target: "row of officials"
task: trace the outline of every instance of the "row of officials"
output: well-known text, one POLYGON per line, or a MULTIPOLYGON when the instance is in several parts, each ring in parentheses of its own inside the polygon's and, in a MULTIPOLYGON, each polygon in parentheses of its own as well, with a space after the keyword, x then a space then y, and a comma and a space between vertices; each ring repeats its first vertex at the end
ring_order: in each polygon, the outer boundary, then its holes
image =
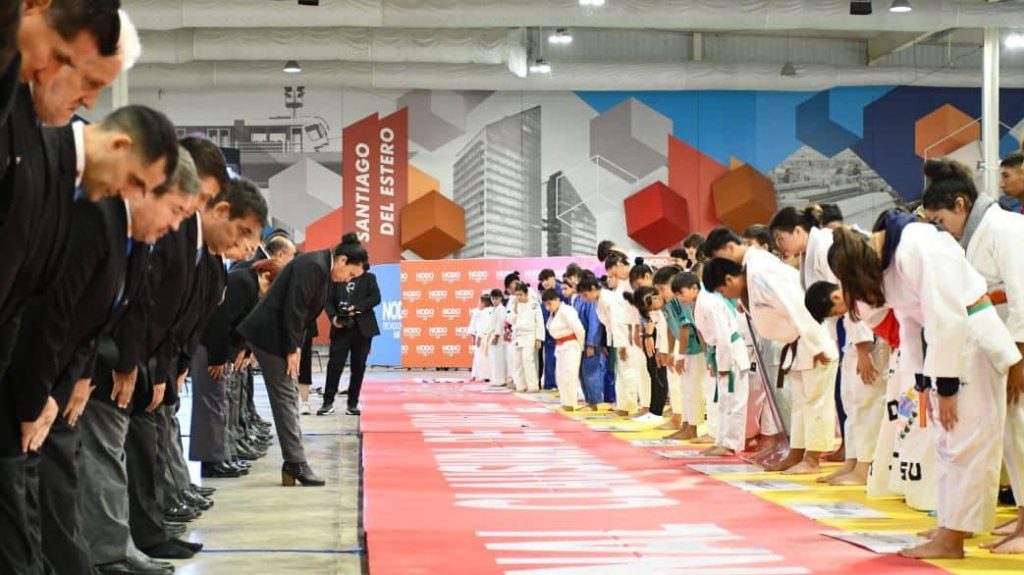
POLYGON ((269 438, 269 424, 258 419, 251 404, 252 378, 239 378, 252 354, 262 370, 284 459, 283 484, 323 485, 306 460, 299 423, 297 375, 306 328, 321 313, 331 283, 359 278, 368 264, 366 250, 351 233, 331 249, 273 258, 260 242, 269 210, 257 186, 243 179, 231 179, 219 148, 196 136, 182 139, 163 113, 143 106, 124 106, 92 124, 74 120, 77 110, 94 107, 100 92, 137 61, 142 50, 137 32, 118 0, 0 0, 0 245, 5 246, 0 265, 0 535, 0 574, 15 574, 172 573, 174 565, 158 559, 190 556, 202 545, 181 539, 182 529, 165 521, 186 507, 209 508, 214 490, 194 485, 188 475, 176 414, 186 378, 192 372, 199 418, 208 428, 200 447, 202 460, 220 470, 246 468, 234 458, 239 450, 259 449, 269 438), (246 262, 227 271, 226 261, 246 262))

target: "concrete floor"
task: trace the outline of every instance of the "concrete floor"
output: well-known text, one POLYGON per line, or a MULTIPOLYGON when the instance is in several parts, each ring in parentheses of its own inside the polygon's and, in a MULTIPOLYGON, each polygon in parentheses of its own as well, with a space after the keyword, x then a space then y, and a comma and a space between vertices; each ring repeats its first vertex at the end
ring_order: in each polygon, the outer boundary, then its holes
MULTIPOLYGON (((326 478, 328 484, 323 488, 280 487, 281 456, 276 437, 267 457, 255 462, 249 475, 238 479, 200 480, 198 464, 191 467, 194 481, 217 488, 214 506, 190 526, 186 539, 204 543, 205 549, 191 560, 177 562, 177 573, 185 575, 241 574, 335 574, 356 575, 364 573, 364 558, 360 540, 359 507, 360 495, 358 418, 339 413, 332 416, 302 416, 302 425, 307 456, 314 470, 326 478)), ((263 418, 272 421, 268 400, 261 380, 256 378, 256 404, 263 418)), ((191 398, 184 398, 180 417, 184 434, 190 429, 191 398)), ((323 374, 314 374, 314 387, 322 386, 323 374)), ((320 397, 315 395, 310 399, 314 410, 320 405, 320 397)), ((385 374, 375 373, 367 377, 379 377, 385 374)), ((187 455, 188 437, 184 441, 187 455)))

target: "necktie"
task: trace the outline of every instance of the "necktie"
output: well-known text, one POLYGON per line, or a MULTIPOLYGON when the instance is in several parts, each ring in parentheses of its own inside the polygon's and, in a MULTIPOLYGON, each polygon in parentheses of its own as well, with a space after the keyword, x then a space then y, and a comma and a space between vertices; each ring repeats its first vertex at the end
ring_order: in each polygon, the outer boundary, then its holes
POLYGON ((133 251, 134 241, 130 236, 126 243, 126 255, 125 270, 122 275, 118 291, 113 306, 113 310, 116 311, 124 304, 124 292, 125 292, 129 261, 133 251))
POLYGON ((84 191, 82 187, 81 186, 77 186, 74 191, 73 200, 76 201, 83 197, 84 193, 84 191))

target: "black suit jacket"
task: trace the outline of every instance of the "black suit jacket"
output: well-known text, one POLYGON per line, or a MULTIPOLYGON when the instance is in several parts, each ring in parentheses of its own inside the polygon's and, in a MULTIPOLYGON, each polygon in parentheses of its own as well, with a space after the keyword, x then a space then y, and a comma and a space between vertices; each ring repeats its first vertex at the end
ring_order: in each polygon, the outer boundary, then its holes
POLYGON ((152 360, 154 367, 151 376, 137 380, 133 403, 145 407, 150 403, 153 383, 166 383, 176 365, 176 350, 173 329, 185 306, 196 271, 198 224, 194 216, 182 223, 179 229, 164 236, 154 246, 143 286, 139 294, 129 306, 108 340, 104 342, 101 349, 108 350, 95 374, 94 383, 97 387, 93 397, 108 401, 113 383, 111 369, 120 373, 128 373, 142 362, 148 363, 152 360))
POLYGON ((176 363, 172 360, 173 381, 169 379, 165 403, 171 405, 177 401, 177 390, 174 381, 188 370, 194 353, 199 344, 203 332, 218 306, 223 302, 225 290, 227 271, 222 258, 209 252, 204 249, 190 291, 189 298, 181 316, 174 326, 174 334, 176 349, 176 363))
POLYGON ((366 272, 361 276, 349 282, 335 282, 331 284, 326 305, 326 312, 332 323, 331 334, 332 339, 339 330, 356 329, 363 338, 371 338, 381 333, 374 312, 374 308, 381 304, 381 296, 376 277, 372 272, 366 272), (345 302, 355 307, 360 312, 353 316, 354 322, 352 326, 339 329, 335 325, 335 319, 341 320, 342 311, 340 307, 345 302))
POLYGON ((23 266, 33 255, 33 243, 37 238, 37 225, 46 214, 48 187, 56 184, 49 176, 56 163, 51 164, 46 146, 33 109, 31 95, 26 85, 19 90, 7 124, 0 131, 0 245, 4 246, 3 263, 0 267, 0 324, 8 322, 20 310, 27 296, 33 291, 19 285, 18 278, 23 266))
POLYGON ((305 329, 323 311, 325 298, 328 290, 333 257, 330 249, 300 254, 282 270, 266 294, 239 326, 238 330, 253 346, 282 357, 299 350, 303 344, 305 329))
POLYGON ((207 349, 210 366, 222 365, 231 361, 244 346, 244 339, 237 331, 237 327, 255 307, 259 300, 259 284, 256 272, 248 266, 240 269, 234 269, 228 274, 224 302, 214 312, 200 340, 207 349))
MULTIPOLYGON (((45 297, 45 308, 35 317, 24 317, 18 345, 25 352, 18 354, 12 367, 18 382, 33 401, 27 404, 42 407, 48 394, 65 401, 74 380, 94 374, 98 341, 113 329, 119 318, 141 288, 145 277, 151 246, 133 241, 129 249, 126 204, 120 198, 108 198, 96 203, 78 201, 73 205, 72 220, 64 267, 54 279, 45 297)), ((22 421, 34 419, 39 413, 19 412, 22 421)))

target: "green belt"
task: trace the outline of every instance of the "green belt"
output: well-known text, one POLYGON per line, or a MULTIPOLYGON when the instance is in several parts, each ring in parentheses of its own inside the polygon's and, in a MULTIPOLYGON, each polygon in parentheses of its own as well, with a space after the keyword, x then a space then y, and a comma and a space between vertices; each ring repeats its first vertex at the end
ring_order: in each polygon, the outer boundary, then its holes
POLYGON ((741 339, 742 336, 737 332, 734 332, 731 336, 730 342, 735 342, 741 339))
MULTIPOLYGON (((719 377, 719 371, 717 363, 716 350, 716 346, 709 346, 708 349, 707 361, 711 367, 717 382, 717 378, 719 377)), ((729 393, 734 393, 735 377, 734 370, 730 370, 728 377, 728 384, 727 388, 729 393)), ((718 403, 718 388, 716 384, 713 403, 718 403)), ((732 340, 734 343, 740 337, 738 333, 733 333, 732 340)))
POLYGON ((990 299, 986 297, 982 301, 971 306, 967 308, 968 316, 974 315, 986 309, 994 307, 994 305, 990 299))

